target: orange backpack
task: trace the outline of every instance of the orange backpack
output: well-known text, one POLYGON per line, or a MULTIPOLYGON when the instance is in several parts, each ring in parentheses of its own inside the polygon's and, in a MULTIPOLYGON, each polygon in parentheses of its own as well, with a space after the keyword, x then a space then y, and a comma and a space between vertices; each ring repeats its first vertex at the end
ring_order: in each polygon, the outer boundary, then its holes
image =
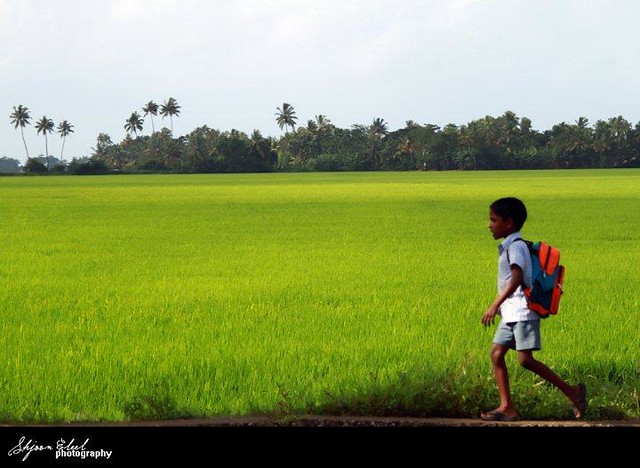
POLYGON ((558 313, 559 303, 563 293, 563 286, 565 271, 565 267, 560 264, 560 251, 556 248, 544 242, 538 242, 534 243, 523 239, 515 239, 514 241, 521 240, 527 244, 532 260, 532 283, 530 287, 524 287, 524 292, 527 299, 529 308, 537 312, 542 318, 546 318, 550 315, 555 315, 558 313))

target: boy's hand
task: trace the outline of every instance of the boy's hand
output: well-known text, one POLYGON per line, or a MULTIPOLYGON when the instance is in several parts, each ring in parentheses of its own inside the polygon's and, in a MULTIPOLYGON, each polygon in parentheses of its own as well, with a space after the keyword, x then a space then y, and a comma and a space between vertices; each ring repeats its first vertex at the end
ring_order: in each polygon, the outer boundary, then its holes
POLYGON ((481 321, 483 325, 488 326, 492 325, 498 312, 498 308, 499 307, 494 304, 492 304, 483 315, 481 321))

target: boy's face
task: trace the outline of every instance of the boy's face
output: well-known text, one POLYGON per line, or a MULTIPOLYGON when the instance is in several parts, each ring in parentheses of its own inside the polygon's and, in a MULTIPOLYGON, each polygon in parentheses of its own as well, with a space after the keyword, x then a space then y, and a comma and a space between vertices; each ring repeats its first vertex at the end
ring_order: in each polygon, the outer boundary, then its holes
POLYGON ((505 219, 495 213, 490 208, 489 217, 490 222, 488 227, 493 235, 494 239, 498 239, 506 237, 514 231, 514 224, 512 219, 510 218, 505 219))

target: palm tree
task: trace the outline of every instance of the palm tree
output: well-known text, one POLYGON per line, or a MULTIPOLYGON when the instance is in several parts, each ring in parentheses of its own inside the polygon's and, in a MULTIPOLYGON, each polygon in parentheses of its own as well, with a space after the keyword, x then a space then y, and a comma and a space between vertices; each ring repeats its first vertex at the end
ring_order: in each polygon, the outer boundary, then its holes
POLYGON ((277 108, 277 112, 275 114, 277 117, 276 121, 278 125, 281 130, 286 127, 291 127, 292 131, 295 129, 296 121, 298 119, 295 115, 295 110, 291 105, 287 103, 283 103, 282 108, 277 108))
POLYGON ((24 137, 24 128, 26 125, 30 125, 30 121, 31 117, 28 109, 20 104, 16 109, 15 105, 13 108, 13 112, 10 116, 11 122, 16 128, 20 127, 23 141, 25 149, 27 155, 27 159, 29 159, 29 155, 27 146, 26 141, 24 137))
POLYGON ((320 114, 315 116, 315 124, 316 130, 314 133, 316 137, 317 150, 320 154, 324 153, 325 144, 328 140, 327 138, 327 134, 332 133, 333 126, 331 122, 325 115, 320 114))
POLYGON ((608 119, 608 124, 610 128, 610 137, 612 138, 612 142, 615 146, 615 150, 613 155, 613 163, 614 167, 625 164, 627 160, 627 156, 630 151, 630 142, 632 127, 630 123, 623 116, 621 116, 608 119))
POLYGON ((307 130, 312 133, 316 134, 318 130, 318 126, 317 124, 313 119, 312 121, 311 119, 307 121, 307 130))
POLYGON ((619 116, 608 119, 608 123, 611 129, 611 134, 615 142, 621 145, 628 139, 629 132, 631 131, 631 125, 623 116, 619 116))
POLYGON ((375 118, 372 123, 369 129, 373 137, 377 139, 381 139, 388 134, 388 125, 383 119, 379 118, 375 118))
POLYGON ((51 133, 54 131, 55 125, 53 121, 45 116, 43 116, 40 120, 36 122, 35 126, 37 130, 37 134, 43 133, 45 138, 45 149, 47 164, 47 170, 50 170, 50 162, 48 150, 48 144, 47 133, 51 133))
POLYGON ((250 149, 254 151, 264 158, 266 154, 265 148, 268 150, 268 145, 269 144, 268 140, 264 138, 259 130, 254 129, 251 135, 250 140, 250 149), (266 142, 267 146, 265 147, 266 142))
POLYGON ((579 117, 580 118, 576 121, 576 125, 580 128, 583 129, 587 127, 589 123, 589 120, 585 117, 579 117))
POLYGON ((316 122, 318 130, 319 131, 321 132, 328 128, 331 124, 331 122, 325 115, 319 114, 321 115, 316 115, 316 122))
POLYGON ((388 134, 388 125, 383 119, 379 118, 375 118, 371 124, 368 129, 368 136, 371 143, 371 148, 370 161, 374 163, 381 164, 377 157, 378 143, 382 138, 388 134))
POLYGON ((164 117, 169 116, 171 125, 171 134, 173 134, 173 129, 172 118, 174 115, 177 116, 180 114, 180 110, 181 106, 179 106, 177 102, 174 98, 171 97, 163 103, 160 108, 160 114, 164 117))
POLYGON ((398 153, 401 155, 413 155, 414 151, 414 148, 411 142, 409 137, 406 136, 401 139, 400 145, 399 143, 398 148, 398 153))
POLYGON ((103 158, 108 148, 113 145, 111 138, 108 134, 104 133, 100 133, 97 138, 96 147, 91 149, 94 151, 94 156, 99 158, 103 158))
POLYGON ((511 111, 506 111, 502 116, 497 119, 500 135, 499 140, 500 138, 499 144, 505 147, 508 153, 510 153, 512 144, 515 136, 517 136, 519 129, 520 122, 516 114, 511 111))
POLYGON ((526 117, 522 117, 520 120, 520 129, 523 134, 528 134, 531 132, 532 126, 532 120, 526 117))
POLYGON ((588 126, 589 122, 587 118, 583 117, 579 117, 579 118, 574 125, 569 126, 568 139, 566 151, 569 154, 578 154, 583 155, 588 152, 591 146, 592 135, 592 131, 588 126))
POLYGON ((63 120, 57 127, 57 131, 61 136, 63 140, 62 147, 60 155, 60 159, 63 160, 63 155, 66 138, 69 134, 74 132, 73 129, 74 125, 70 124, 67 120, 63 120))
POLYGON ((152 129, 152 134, 156 133, 155 132, 155 129, 153 117, 158 115, 159 106, 152 100, 151 100, 142 108, 145 117, 148 115, 152 116, 151 117, 152 129))
POLYGON ((137 131, 142 131, 144 121, 135 110, 128 119, 126 119, 124 127, 127 132, 129 133, 133 132, 137 138, 137 131))
POLYGON ((594 141, 593 146, 595 151, 599 156, 599 164, 601 168, 607 167, 607 163, 612 149, 612 138, 610 129, 608 123, 602 120, 598 120, 595 124, 594 131, 594 141))

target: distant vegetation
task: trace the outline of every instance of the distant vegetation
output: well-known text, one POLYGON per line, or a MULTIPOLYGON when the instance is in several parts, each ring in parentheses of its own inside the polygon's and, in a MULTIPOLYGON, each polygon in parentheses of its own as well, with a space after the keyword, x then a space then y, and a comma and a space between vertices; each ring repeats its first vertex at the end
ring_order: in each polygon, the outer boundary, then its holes
MULTIPOLYGON (((368 125, 356 124, 347 129, 336 127, 325 115, 319 115, 300 126, 294 107, 286 102, 275 113, 276 122, 285 133, 279 137, 264 137, 258 129, 250 135, 237 130, 223 131, 202 126, 183 136, 173 137, 173 117, 179 116, 181 107, 174 98, 168 98, 161 106, 151 100, 141 108, 143 115, 134 110, 125 121, 126 138, 117 144, 107 133, 99 133, 91 155, 72 159, 69 163, 63 160, 64 143, 75 127, 65 120, 58 124, 57 131, 63 140, 59 160, 50 155, 47 135, 54 131, 55 123, 44 115, 36 124, 36 130, 45 136, 45 155, 35 159, 46 167, 32 163, 24 136, 24 129, 31 124, 29 109, 19 104, 9 118, 16 129, 20 128, 27 157, 24 172, 45 173, 49 172, 81 174, 85 173, 138 172, 204 173, 221 172, 428 170, 461 170, 640 167, 640 122, 634 126, 622 116, 597 121, 592 126, 584 116, 573 123, 562 122, 545 131, 533 130, 531 120, 509 111, 498 117, 487 116, 462 125, 449 124, 443 127, 407 121, 404 128, 390 132, 384 119, 376 118, 368 125), (169 117, 170 127, 156 131, 153 117, 169 117), (143 135, 146 116, 151 124, 151 135, 143 135)), ((11 159, 0 164, 0 171, 15 172, 15 163, 11 159)))

